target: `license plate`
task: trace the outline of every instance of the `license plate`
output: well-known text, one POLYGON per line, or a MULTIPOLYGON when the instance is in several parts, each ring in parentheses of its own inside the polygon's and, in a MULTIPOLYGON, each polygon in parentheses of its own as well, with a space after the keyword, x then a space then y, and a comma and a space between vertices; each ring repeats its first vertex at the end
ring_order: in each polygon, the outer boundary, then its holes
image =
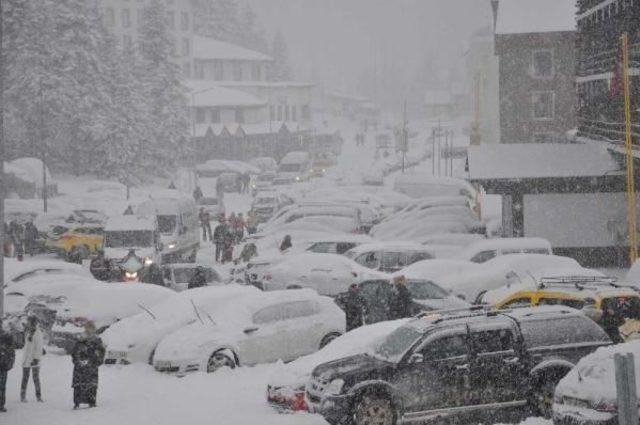
POLYGON ((108 351, 108 353, 107 357, 109 358, 122 359, 126 357, 127 355, 127 353, 123 351, 108 351))

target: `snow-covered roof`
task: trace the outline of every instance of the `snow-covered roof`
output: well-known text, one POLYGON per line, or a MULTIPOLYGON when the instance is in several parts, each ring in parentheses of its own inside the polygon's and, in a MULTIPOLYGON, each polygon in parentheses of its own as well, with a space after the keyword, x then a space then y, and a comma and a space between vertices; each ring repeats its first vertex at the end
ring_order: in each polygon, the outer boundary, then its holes
POLYGON ((195 81, 191 80, 185 83, 190 93, 189 98, 191 102, 191 106, 200 107, 237 107, 239 106, 252 107, 266 106, 266 102, 254 96, 243 91, 227 88, 208 81, 195 81))
POLYGON ((450 105, 454 104, 454 100, 452 95, 450 91, 444 90, 429 90, 425 95, 425 105, 430 106, 443 106, 450 105))
POLYGON ((223 59, 236 60, 259 61, 270 61, 274 60, 270 56, 226 42, 220 41, 212 38, 200 36, 193 36, 193 57, 196 59, 223 59))
POLYGON ((619 171, 619 166, 604 147, 581 144, 543 144, 525 143, 523 144, 506 144, 471 146, 468 149, 469 175, 471 180, 506 179, 602 176, 619 171))
POLYGON ((495 33, 499 35, 506 34, 543 33, 551 32, 572 31, 576 31, 576 18, 577 8, 575 0, 500 0, 499 5, 495 33))
POLYGON ((126 231, 139 230, 156 231, 156 223, 154 218, 144 217, 139 217, 131 215, 124 215, 120 216, 114 216, 109 218, 105 226, 105 231, 126 231))

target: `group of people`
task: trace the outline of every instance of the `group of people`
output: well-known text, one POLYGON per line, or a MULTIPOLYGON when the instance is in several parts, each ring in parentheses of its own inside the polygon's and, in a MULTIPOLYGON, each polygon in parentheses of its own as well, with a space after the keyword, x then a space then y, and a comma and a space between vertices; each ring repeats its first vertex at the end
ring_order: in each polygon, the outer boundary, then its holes
MULTIPOLYGON (((96 407, 98 380, 98 368, 103 362, 105 355, 105 348, 103 343, 96 333, 95 325, 91 322, 87 322, 85 326, 85 333, 77 339, 71 354, 73 365, 73 376, 72 380, 74 409, 78 409, 81 404, 86 404, 90 407, 96 407)), ((43 357, 46 353, 44 347, 44 333, 40 326, 38 319, 34 316, 29 316, 24 330, 25 340, 22 355, 22 376, 20 390, 20 402, 27 402, 27 390, 30 376, 32 377, 37 402, 43 402, 40 375, 40 370, 43 357)), ((14 366, 16 345, 13 336, 4 330, 0 318, 0 412, 6 412, 6 388, 8 373, 14 366)))
MULTIPOLYGON (((366 324, 369 306, 366 300, 361 296, 358 284, 352 284, 345 296, 339 300, 342 305, 345 312, 346 320, 346 330, 348 331, 357 328, 366 324)), ((391 294, 391 298, 388 302, 389 308, 387 320, 392 320, 410 317, 415 314, 412 297, 409 290, 406 285, 406 278, 403 276, 398 276, 393 279, 394 290, 391 294)))
POLYGON ((203 229, 203 238, 207 241, 207 231, 210 239, 215 245, 215 261, 223 263, 233 261, 233 249, 235 245, 240 244, 244 239, 245 229, 249 235, 255 233, 257 226, 257 216, 250 210, 246 220, 242 213, 237 214, 233 213, 227 218, 224 214, 219 217, 219 223, 215 228, 211 236, 210 225, 207 220, 207 214, 200 218, 203 229))
POLYGON ((24 225, 14 219, 8 223, 10 224, 4 223, 4 231, 6 236, 5 241, 4 251, 3 255, 8 256, 13 256, 22 259, 23 255, 26 253, 32 256, 36 253, 38 234, 38 230, 32 221, 27 221, 24 225))

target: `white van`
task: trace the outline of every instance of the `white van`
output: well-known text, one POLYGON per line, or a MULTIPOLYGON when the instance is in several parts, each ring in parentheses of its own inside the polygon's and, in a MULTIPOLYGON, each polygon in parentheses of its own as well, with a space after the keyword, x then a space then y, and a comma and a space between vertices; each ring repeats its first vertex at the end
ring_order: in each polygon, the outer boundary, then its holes
POLYGON ((521 253, 552 255, 552 248, 549 241, 543 238, 525 237, 519 238, 492 238, 479 240, 470 244, 456 256, 457 259, 470 261, 477 263, 483 263, 489 260, 502 255, 521 253))
POLYGON ((297 151, 287 153, 281 161, 278 170, 277 179, 285 180, 295 182, 301 182, 309 179, 311 174, 312 166, 311 158, 308 152, 297 151))
POLYGON ((145 264, 157 263, 161 260, 160 251, 161 245, 155 217, 139 217, 132 215, 125 215, 109 218, 104 229, 104 241, 103 245, 105 258, 117 263, 124 259, 131 250, 134 250, 137 256, 143 259, 145 264))
POLYGON ((147 200, 138 206, 136 214, 141 217, 148 216, 156 218, 162 246, 162 263, 185 262, 195 262, 197 253, 200 246, 200 228, 198 216, 198 208, 193 200, 186 198, 160 198, 147 200))

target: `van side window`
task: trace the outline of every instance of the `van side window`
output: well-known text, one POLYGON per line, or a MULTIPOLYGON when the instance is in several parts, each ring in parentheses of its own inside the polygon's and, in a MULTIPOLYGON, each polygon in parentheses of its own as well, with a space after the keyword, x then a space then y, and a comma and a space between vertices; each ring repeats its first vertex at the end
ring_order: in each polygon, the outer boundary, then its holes
POLYGON ((467 337, 463 332, 459 334, 447 335, 432 341, 422 348, 421 353, 424 357, 424 361, 427 362, 437 361, 451 358, 463 356, 468 354, 467 337))
POLYGON ((496 257, 497 253, 494 249, 489 251, 483 251, 477 254, 470 259, 471 262, 478 263, 483 263, 491 259, 496 257))
POLYGON ((472 336, 473 346, 476 353, 492 353, 512 350, 514 347, 514 340, 512 331, 509 329, 498 329, 496 330, 472 330, 472 336))

